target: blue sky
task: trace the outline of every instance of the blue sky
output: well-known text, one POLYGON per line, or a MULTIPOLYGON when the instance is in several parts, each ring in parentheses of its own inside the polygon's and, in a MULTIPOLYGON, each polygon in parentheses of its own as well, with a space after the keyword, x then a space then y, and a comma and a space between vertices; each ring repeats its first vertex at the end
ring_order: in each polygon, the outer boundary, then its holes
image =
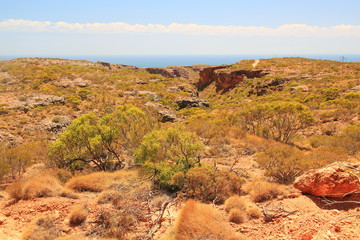
POLYGON ((282 0, 237 0, 208 1, 200 0, 167 1, 159 0, 146 1, 140 0, 125 1, 119 0, 61 0, 2 0, 0 14, 0 55, 104 55, 181 54, 202 55, 221 54, 360 54, 360 14, 360 0, 304 0, 300 1, 282 0))

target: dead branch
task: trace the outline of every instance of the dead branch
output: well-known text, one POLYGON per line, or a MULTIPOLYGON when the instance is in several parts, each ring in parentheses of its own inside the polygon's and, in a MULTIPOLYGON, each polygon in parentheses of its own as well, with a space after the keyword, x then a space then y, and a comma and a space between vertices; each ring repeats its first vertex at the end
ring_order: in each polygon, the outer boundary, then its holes
POLYGON ((167 208, 171 202, 170 201, 166 201, 162 204, 161 209, 159 214, 156 218, 152 223, 150 229, 148 231, 148 235, 150 239, 153 239, 154 234, 161 228, 162 223, 162 219, 165 212, 167 208), (158 225, 157 229, 154 228, 158 225))
POLYGON ((282 205, 279 205, 275 208, 277 209, 268 209, 267 207, 270 203, 262 207, 264 216, 265 218, 265 222, 271 222, 278 218, 286 217, 295 213, 298 212, 297 210, 293 211, 289 211, 285 209, 284 209, 282 205))
POLYGON ((347 203, 360 204, 360 201, 347 201, 331 200, 324 197, 323 204, 324 202, 326 206, 328 206, 336 204, 340 204, 344 203, 345 204, 347 203))

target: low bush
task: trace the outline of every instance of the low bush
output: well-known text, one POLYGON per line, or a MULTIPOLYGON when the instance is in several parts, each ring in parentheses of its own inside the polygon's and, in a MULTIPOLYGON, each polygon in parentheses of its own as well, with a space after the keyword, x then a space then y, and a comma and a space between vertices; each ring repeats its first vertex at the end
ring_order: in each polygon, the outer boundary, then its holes
POLYGON ((70 226, 76 226, 80 225, 84 223, 87 217, 89 212, 88 211, 87 207, 83 205, 78 205, 73 208, 70 214, 69 221, 70 226))
POLYGON ((247 219, 247 214, 242 210, 238 208, 234 208, 230 210, 229 215, 229 221, 237 224, 244 223, 247 219))
POLYGON ((182 208, 177 218, 175 223, 172 228, 168 230, 166 234, 160 239, 165 240, 201 240, 205 239, 210 240, 215 240, 219 239, 226 240, 242 240, 247 238, 242 235, 237 233, 225 222, 223 220, 219 212, 210 205, 199 203, 193 200, 188 200, 182 208))
POLYGON ((255 205, 256 204, 250 203, 246 206, 246 212, 248 216, 255 219, 263 217, 263 213, 262 209, 255 205))
POLYGON ((30 199, 44 197, 49 197, 58 196, 62 194, 63 188, 59 180, 53 176, 47 175, 36 175, 23 182, 15 182, 7 187, 6 191, 10 194, 10 196, 18 200, 23 199, 30 199))
POLYGON ((37 219, 32 223, 27 228, 23 233, 21 239, 24 240, 44 240, 55 239, 60 236, 62 235, 62 231, 60 227, 58 226, 59 224, 55 218, 47 216, 48 217, 41 217, 37 219))
POLYGON ((235 173, 227 171, 218 171, 212 167, 208 166, 204 166, 200 167, 195 167, 189 170, 186 175, 181 180, 181 176, 176 176, 176 182, 183 183, 183 191, 187 197, 194 198, 203 201, 214 201, 214 199, 216 203, 221 203, 230 196, 242 193, 242 186, 245 181, 245 179, 236 175, 235 173))
POLYGON ((237 195, 235 195, 230 197, 225 201, 225 211, 229 213, 231 209, 236 209, 234 208, 244 211, 246 208, 246 204, 245 199, 237 195))
POLYGON ((109 188, 113 185, 127 185, 134 181, 134 180, 139 178, 137 170, 127 171, 123 170, 112 172, 97 172, 85 175, 77 176, 70 179, 64 186, 75 191, 82 192, 82 191, 99 192, 103 191, 109 188))
POLYGON ((255 181, 247 182, 243 187, 244 191, 249 194, 253 202, 262 202, 275 198, 279 196, 282 196, 287 194, 287 192, 284 186, 275 183, 259 180, 253 180, 255 181))
POLYGON ((97 203, 102 204, 109 203, 113 201, 115 199, 122 199, 124 194, 124 193, 121 192, 116 190, 106 190, 102 192, 101 192, 98 197, 97 199, 97 203))
POLYGON ((81 192, 84 191, 96 192, 100 192, 104 190, 109 187, 110 184, 113 179, 113 174, 109 172, 97 172, 86 175, 80 176, 76 176, 70 179, 65 185, 65 187, 66 187, 73 190, 81 192))
POLYGON ((305 156, 303 152, 294 147, 286 145, 281 144, 277 144, 270 147, 263 152, 256 154, 256 160, 258 164, 266 170, 265 174, 280 183, 288 184, 293 182, 297 176, 299 176, 306 170, 312 167, 312 163, 305 156))
POLYGON ((136 223, 136 217, 122 211, 118 210, 101 210, 97 215, 95 221, 96 225, 92 231, 93 234, 98 236, 105 237, 120 239, 127 239, 127 237, 132 231, 136 223))

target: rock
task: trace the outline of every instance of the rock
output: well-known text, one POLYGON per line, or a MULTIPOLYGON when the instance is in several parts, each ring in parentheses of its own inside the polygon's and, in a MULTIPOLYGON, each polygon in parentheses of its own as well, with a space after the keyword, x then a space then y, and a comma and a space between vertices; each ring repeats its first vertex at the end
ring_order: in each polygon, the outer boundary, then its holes
POLYGON ((61 79, 58 81, 54 82, 54 83, 56 86, 65 88, 72 87, 82 87, 80 88, 88 87, 91 83, 91 81, 89 80, 85 80, 81 78, 77 78, 73 80, 71 79, 61 79))
POLYGON ((199 94, 198 93, 196 90, 192 90, 185 87, 186 86, 178 85, 180 86, 176 86, 170 87, 166 90, 172 92, 182 92, 191 93, 189 94, 193 97, 198 97, 199 94))
POLYGON ((348 92, 360 92, 360 85, 356 86, 348 90, 348 92))
POLYGON ((110 63, 98 61, 98 62, 95 63, 98 64, 100 66, 107 67, 105 68, 111 69, 111 67, 110 63))
POLYGON ((16 100, 11 100, 13 101, 8 102, 10 109, 15 109, 22 110, 26 112, 31 109, 42 106, 47 106, 53 104, 64 104, 66 99, 62 96, 49 95, 41 94, 36 94, 38 95, 28 96, 23 96, 16 100))
POLYGON ((201 90, 207 87, 211 83, 215 82, 216 91, 221 91, 225 92, 235 87, 238 83, 242 82, 247 78, 260 78, 268 74, 262 70, 234 70, 229 68, 229 65, 223 65, 225 66, 220 66, 205 68, 200 72, 200 79, 197 84, 198 89, 201 90))
POLYGON ((304 85, 300 85, 298 86, 292 87, 291 86, 290 91, 295 92, 308 92, 310 91, 308 86, 304 85))
POLYGON ((305 173, 297 178, 294 183, 294 187, 304 193, 310 194, 315 196, 340 198, 352 192, 360 189, 360 180, 344 165, 356 168, 360 168, 360 163, 337 163, 337 162, 320 169, 312 170, 305 173))
POLYGON ((161 118, 160 121, 164 123, 165 122, 174 122, 178 121, 178 120, 174 112, 167 110, 159 110, 158 113, 161 118))
POLYGON ((125 91, 124 90, 123 95, 134 96, 138 93, 135 91, 125 91))
POLYGON ((59 133, 60 132, 69 125, 70 125, 71 121, 71 119, 67 116, 55 116, 50 120, 46 120, 44 124, 46 129, 47 130, 55 133, 59 133))
POLYGON ((18 136, 15 135, 11 133, 6 131, 0 130, 0 144, 4 146, 12 146, 20 144, 22 141, 22 139, 18 136))
POLYGON ((141 96, 147 95, 145 96, 147 96, 153 101, 160 101, 161 99, 159 95, 155 92, 147 91, 138 91, 137 94, 141 96))
POLYGON ((178 121, 178 118, 176 116, 176 114, 167 107, 164 106, 158 103, 148 102, 144 104, 146 105, 145 106, 153 109, 157 112, 160 117, 160 121, 163 122, 174 122, 178 121))
POLYGON ((180 73, 177 71, 173 69, 159 68, 147 68, 145 69, 148 73, 153 74, 157 74, 167 78, 173 78, 180 77, 180 73))
POLYGON ((209 107, 209 103, 205 100, 196 98, 179 98, 181 99, 176 99, 175 102, 179 107, 181 109, 185 108, 198 107, 209 107))

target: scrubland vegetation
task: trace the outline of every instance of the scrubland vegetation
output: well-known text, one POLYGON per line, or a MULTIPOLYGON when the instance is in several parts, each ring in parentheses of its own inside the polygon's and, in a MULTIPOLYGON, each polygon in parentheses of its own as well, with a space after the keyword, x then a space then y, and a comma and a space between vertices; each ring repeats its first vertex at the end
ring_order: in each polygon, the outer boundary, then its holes
MULTIPOLYGON (((84 235, 76 235, 76 239, 111 239, 151 239, 155 238, 180 240, 195 239, 247 239, 244 235, 236 233, 230 224, 241 224, 252 219, 264 218, 260 205, 268 200, 290 196, 289 185, 299 176, 307 170, 320 167, 336 161, 359 161, 360 139, 360 93, 349 89, 360 85, 360 64, 293 58, 261 60, 255 69, 265 69, 272 73, 262 78, 248 79, 224 94, 217 93, 212 85, 200 92, 200 97, 210 101, 210 107, 196 107, 180 109, 175 100, 182 97, 188 97, 195 88, 188 80, 181 78, 172 79, 133 69, 111 69, 93 65, 45 63, 42 59, 5 61, 0 63, 0 72, 8 74, 1 78, 0 127, 0 176, 7 185, 6 190, 11 197, 17 201, 49 197, 76 199, 86 199, 90 193, 100 211, 85 205, 75 206, 68 215, 68 226, 72 228, 91 226, 84 235), (28 95, 44 94, 64 97, 64 102, 23 109, 12 107, 14 101, 25 101, 28 95), (180 209, 175 221, 166 231, 160 234, 159 230, 163 221, 162 215, 170 205, 180 209), (161 122, 157 109, 144 103, 154 103, 176 114, 177 120, 173 122, 161 122), (66 86, 67 82, 77 79, 87 80, 83 85, 66 86), (190 91, 169 91, 169 87, 180 86, 190 91), (63 115, 71 119, 71 123, 63 125, 63 115), (251 161, 253 165, 247 167, 241 162, 245 159, 251 161), (37 165, 42 166, 40 170, 35 169, 37 165)), ((66 237, 57 218, 45 217, 34 220, 23 234, 22 239, 72 239, 71 231, 66 237)), ((242 61, 231 66, 231 69, 252 69, 251 61, 242 61)))

